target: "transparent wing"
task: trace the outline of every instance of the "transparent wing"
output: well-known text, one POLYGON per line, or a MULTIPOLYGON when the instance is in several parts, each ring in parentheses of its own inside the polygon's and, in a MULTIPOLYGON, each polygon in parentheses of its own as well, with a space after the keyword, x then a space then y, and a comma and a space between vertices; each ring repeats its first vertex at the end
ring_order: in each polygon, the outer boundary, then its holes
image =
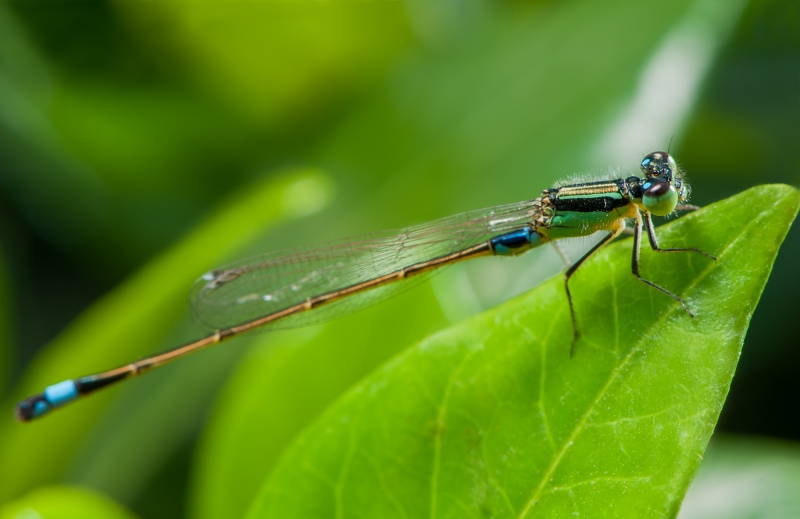
MULTIPOLYGON (((213 328, 226 328, 268 315, 303 302, 310 298, 337 291, 399 270, 405 267, 456 252, 484 242, 495 236, 521 228, 537 216, 539 206, 533 200, 464 213, 400 230, 361 237, 351 241, 331 242, 319 248, 301 248, 270 253, 233 263, 207 273, 196 281, 191 291, 191 302, 196 319, 213 328)), ((294 327, 323 321, 341 316, 383 299, 399 289, 408 288, 414 277, 342 299, 309 312, 304 312, 278 320, 270 327, 277 328, 294 327)))

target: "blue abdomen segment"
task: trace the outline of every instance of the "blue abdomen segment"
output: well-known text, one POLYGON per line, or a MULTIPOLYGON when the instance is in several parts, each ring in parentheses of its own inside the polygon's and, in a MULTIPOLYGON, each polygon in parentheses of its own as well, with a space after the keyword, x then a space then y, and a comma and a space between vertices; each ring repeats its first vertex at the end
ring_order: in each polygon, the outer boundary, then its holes
POLYGON ((525 228, 500 235, 491 239, 491 245, 496 255, 516 255, 541 244, 541 236, 526 225, 525 228))
POLYGON ((49 386, 45 389, 44 393, 47 400, 53 407, 57 407, 76 399, 78 396, 78 391, 75 382, 72 380, 68 380, 49 386))

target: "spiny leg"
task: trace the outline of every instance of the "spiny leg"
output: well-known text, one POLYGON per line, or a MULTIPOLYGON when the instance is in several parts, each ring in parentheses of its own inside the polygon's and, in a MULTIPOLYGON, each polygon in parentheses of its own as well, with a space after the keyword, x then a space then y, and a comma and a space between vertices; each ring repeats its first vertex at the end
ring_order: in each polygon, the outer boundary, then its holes
POLYGON ((570 278, 581 265, 593 255, 597 251, 616 237, 624 230, 624 224, 618 229, 611 232, 600 241, 578 260, 568 268, 565 274, 564 282, 570 313, 573 331, 573 340, 570 351, 570 358, 574 355, 575 346, 579 337, 578 327, 571 294, 568 283, 570 278))
MULTIPOLYGON (((652 250, 659 252, 694 252, 699 253, 716 261, 716 257, 697 248, 673 248, 663 249, 659 247, 656 236, 651 214, 645 211, 645 221, 647 228, 647 233, 652 250)), ((637 219, 637 225, 639 222, 638 217, 637 219)))
MULTIPOLYGON (((642 222, 641 217, 637 210, 634 229, 634 240, 632 256, 632 274, 640 281, 658 290, 679 302, 690 317, 694 318, 694 314, 689 309, 681 297, 654 283, 641 277, 639 270, 639 263, 642 229, 642 222)), ((666 252, 689 251, 694 251, 697 249, 658 249, 655 243, 654 250, 660 250, 666 252)), ((654 234, 650 244, 653 245, 654 234)), ((645 213, 647 218, 649 219, 649 214, 645 213)), ((698 250, 696 252, 703 252, 698 250)))

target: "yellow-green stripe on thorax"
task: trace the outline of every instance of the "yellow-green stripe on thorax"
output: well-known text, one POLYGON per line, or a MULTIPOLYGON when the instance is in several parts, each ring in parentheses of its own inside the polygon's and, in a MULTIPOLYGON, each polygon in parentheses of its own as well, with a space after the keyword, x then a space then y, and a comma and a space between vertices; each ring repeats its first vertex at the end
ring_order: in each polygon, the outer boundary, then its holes
POLYGON ((636 209, 631 196, 632 181, 637 186, 640 179, 633 177, 626 180, 616 180, 575 184, 547 190, 543 192, 542 205, 547 216, 541 225, 537 226, 537 231, 544 239, 549 240, 590 235, 598 231, 614 231, 624 225, 624 220, 635 216, 636 209))

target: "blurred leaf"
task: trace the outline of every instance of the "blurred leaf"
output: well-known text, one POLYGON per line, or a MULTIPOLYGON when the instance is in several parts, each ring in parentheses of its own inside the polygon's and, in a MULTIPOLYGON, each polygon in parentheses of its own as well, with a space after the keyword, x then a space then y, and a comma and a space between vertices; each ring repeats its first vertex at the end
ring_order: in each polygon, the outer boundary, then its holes
MULTIPOLYGON (((599 166, 593 149, 622 113, 643 72, 672 29, 682 24, 712 26, 706 34, 718 47, 735 20, 738 4, 701 1, 682 1, 657 6, 632 0, 617 0, 611 3, 572 2, 541 8, 499 6, 484 17, 480 30, 470 33, 469 44, 433 55, 421 54, 410 58, 387 80, 386 87, 335 128, 314 154, 320 164, 335 173, 340 194, 331 213, 337 217, 299 222, 284 232, 285 238, 338 236, 406 225, 478 207, 532 198, 560 177, 599 166), (655 17, 660 21, 642 32, 641 21, 655 17)), ((310 343, 304 338, 281 340, 284 351, 247 359, 220 401, 201 445, 191 504, 194 516, 200 519, 226 518, 246 508, 285 445, 346 387, 396 353, 403 343, 395 340, 399 316, 403 316, 402 340, 421 336, 442 321, 438 312, 419 312, 412 297, 392 302, 393 311, 372 311, 363 321, 358 317, 327 328, 310 343), (366 328, 386 332, 360 334, 366 328), (354 370, 349 359, 362 359, 354 370), (314 390, 300 390, 313 382, 314 390)), ((479 262, 484 284, 498 286, 500 279, 510 279, 515 292, 544 277, 538 267, 523 259, 479 262), (528 268, 525 276, 507 275, 508 270, 528 268)), ((637 152, 602 166, 634 167, 642 157, 637 152)), ((445 304, 456 295, 437 289, 437 297, 445 304)), ((656 149, 669 139, 668 134, 650 144, 656 149)), ((688 106, 682 106, 677 119, 687 116, 688 106)), ((691 70, 701 78, 706 70, 691 70)), ((428 297, 416 290, 413 297, 428 297)), ((427 308, 427 298, 417 303, 427 308)))
POLYGON ((295 158, 345 105, 381 76, 391 60, 410 43, 400 2, 331 5, 315 2, 228 3, 212 1, 141 6, 130 2, 96 2, 75 7, 22 2, 0 8, 0 148, 5 166, 0 185, 43 238, 98 271, 98 277, 116 277, 140 264, 186 229, 206 207, 262 170, 277 170, 295 158), (111 70, 87 70, 72 62, 83 58, 87 65, 101 62, 111 70), (279 121, 265 121, 257 107, 280 114, 279 121))
POLYGON ((46 100, 30 99, 30 93, 9 81, 6 85, 9 101, 0 105, 0 118, 6 118, 9 128, 0 127, 0 142, 8 162, 1 184, 27 218, 48 241, 84 261, 118 271, 127 271, 182 232, 210 203, 234 189, 258 168, 264 148, 246 127, 234 120, 212 101, 174 87, 123 87, 105 81, 88 81, 80 85, 54 85, 46 100))
POLYGON ((785 185, 757 187, 660 228, 660 241, 671 246, 699 246, 718 256, 718 262, 693 254, 643 254, 643 271, 648 278, 684 296, 697 315, 692 321, 676 302, 637 282, 630 274, 630 239, 607 248, 576 274, 572 284, 582 337, 575 358, 570 359, 571 328, 560 276, 526 295, 433 336, 384 367, 350 391, 288 449, 252 507, 249 517, 560 517, 606 510, 612 502, 616 517, 675 516, 716 423, 736 366, 745 332, 779 248, 800 206, 800 192, 785 185))
MULTIPOLYGON (((264 230, 281 222, 322 208, 330 196, 330 184, 327 176, 319 171, 298 169, 274 179, 264 179, 222 206, 217 214, 173 248, 97 303, 82 315, 33 362, 15 394, 18 398, 41 390, 54 382, 122 364, 132 359, 175 344, 164 344, 164 340, 178 340, 172 330, 187 317, 188 310, 185 300, 187 289, 200 274, 230 258, 231 254, 264 230), (317 194, 317 207, 299 204, 295 193, 299 185, 312 198, 317 194)), ((81 464, 76 458, 83 449, 86 456, 98 451, 108 454, 105 446, 117 439, 112 435, 92 436, 97 421, 120 394, 117 389, 111 389, 38 422, 24 425, 8 421, 0 425, 0 499, 9 499, 35 486, 61 479, 70 464, 81 464)), ((182 379, 183 387, 162 389, 181 405, 191 401, 195 415, 202 412, 203 401, 200 394, 185 394, 209 384, 207 371, 196 374, 193 385, 182 379)), ((183 438, 184 429, 162 430, 140 416, 129 432, 148 431, 159 434, 153 441, 169 444, 173 434, 183 438)), ((122 478, 137 473, 135 463, 158 463, 158 459, 150 459, 133 449, 132 464, 121 472, 117 464, 115 475, 122 478)), ((15 400, 5 400, 1 411, 10 417, 15 400)), ((184 414, 172 413, 176 420, 188 420, 184 414)), ((125 450, 124 443, 115 446, 125 450)), ((225 370, 222 363, 216 369, 225 370)))
MULTIPOLYGON (((65 79, 53 73, 54 66, 37 49, 31 33, 5 3, 0 8, 0 149, 3 153, 4 171, 0 183, 16 206, 45 239, 85 261, 126 271, 178 234, 221 187, 211 180, 223 166, 228 168, 227 186, 234 186, 230 175, 243 170, 242 165, 231 169, 229 157, 242 152, 245 128, 211 100, 171 84, 113 81, 95 76, 65 79)), ((58 6, 30 7, 45 23, 59 18, 58 6)), ((56 45, 67 48, 75 41, 61 37, 56 45)), ((70 25, 70 35, 85 34, 70 25)), ((65 11, 91 12, 74 6, 65 11)))
POLYGON ((135 515, 126 510, 116 503, 98 493, 89 490, 76 487, 58 486, 39 488, 17 500, 7 504, 0 509, 0 519, 135 519, 135 515))
MULTIPOLYGON (((782 182, 800 187, 800 163, 785 160, 800 140, 800 73, 800 4, 792 0, 750 0, 737 28, 736 35, 720 57, 700 99, 678 155, 690 168, 694 201, 702 206, 712 200, 739 192, 755 183, 782 182)), ((800 279, 797 268, 800 263, 800 227, 795 225, 786 239, 749 330, 742 357, 719 427, 724 431, 780 437, 800 441, 800 414, 786 411, 800 401, 800 386, 797 382, 797 374, 800 370, 800 335, 794 323, 800 303, 800 279)))
POLYGON ((690 160, 701 173, 696 180, 731 193, 755 181, 767 178, 794 184, 800 182, 800 169, 786 165, 785 151, 792 148, 800 137, 800 128, 795 123, 800 113, 800 99, 796 94, 800 86, 800 79, 796 72, 800 64, 800 6, 795 2, 783 0, 750 0, 742 15, 736 35, 720 59, 698 104, 692 123, 687 129, 686 144, 681 153, 685 160, 690 160))
POLYGON ((3 396, 8 382, 8 378, 11 372, 12 352, 12 315, 13 305, 5 258, 0 249, 0 396, 3 396))
POLYGON ((679 519, 787 519, 800 517, 800 444, 770 439, 753 437, 721 436, 715 435, 709 445, 697 475, 682 504, 679 519))
POLYGON ((121 1, 116 4, 141 34, 143 43, 160 49, 169 48, 182 55, 193 75, 202 83, 210 86, 245 116, 264 126, 292 131, 307 124, 360 91, 380 77, 387 67, 411 42, 403 3, 385 1, 369 2, 300 0, 292 2, 242 2, 169 0, 155 6, 121 1), (155 25, 162 36, 153 39, 155 25))

